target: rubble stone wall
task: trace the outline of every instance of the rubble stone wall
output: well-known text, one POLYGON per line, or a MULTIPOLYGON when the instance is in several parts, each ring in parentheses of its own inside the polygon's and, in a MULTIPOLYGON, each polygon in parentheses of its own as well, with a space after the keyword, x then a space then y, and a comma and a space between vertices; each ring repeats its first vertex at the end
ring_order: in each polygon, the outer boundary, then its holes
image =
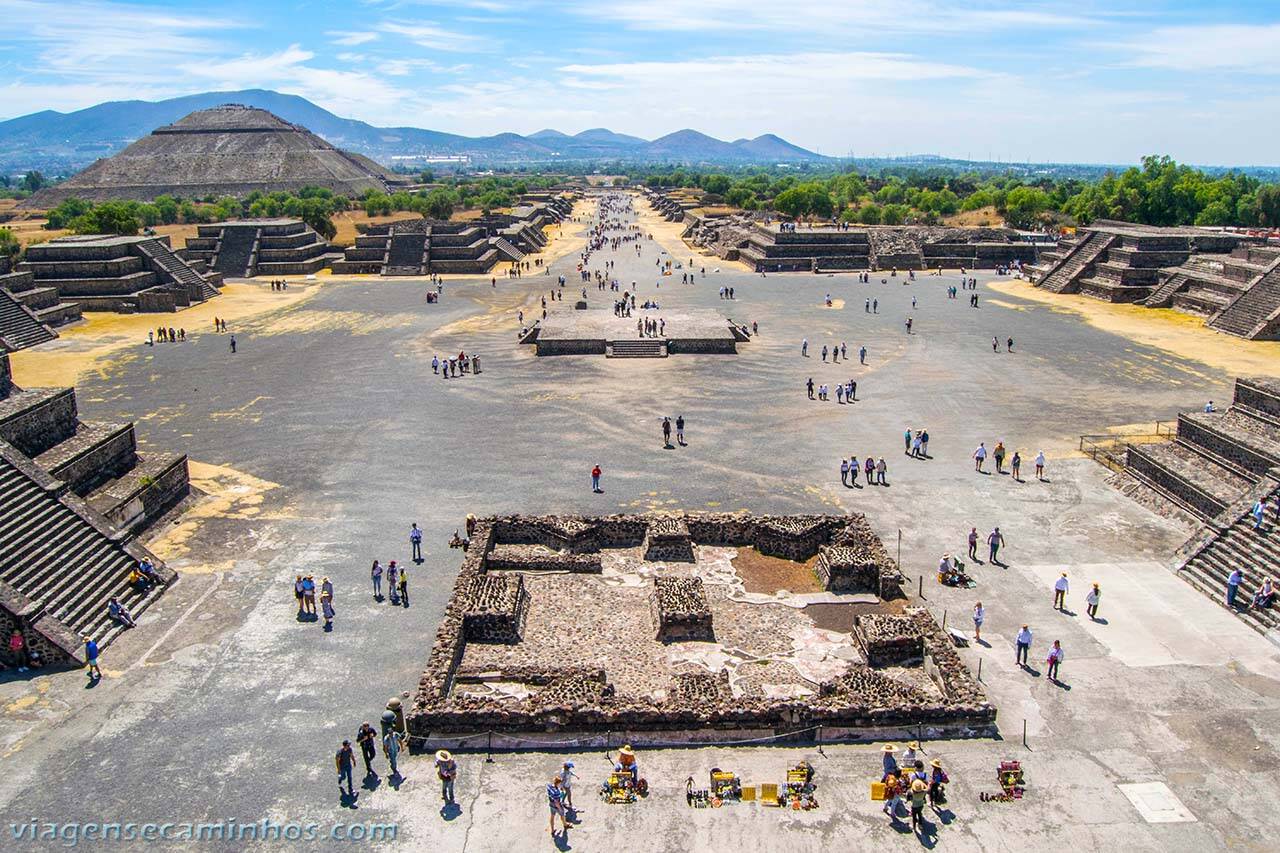
MULTIPOLYGON (((867 667, 856 667, 835 683, 824 684, 818 698, 781 700, 758 696, 734 697, 720 676, 674 673, 666 698, 616 696, 604 670, 514 667, 488 672, 457 672, 467 640, 514 642, 528 613, 528 595, 520 576, 486 576, 487 562, 496 544, 517 540, 575 554, 590 554, 600 549, 636 547, 642 543, 655 516, 612 516, 600 518, 507 516, 478 522, 407 719, 411 735, 428 738, 480 731, 616 733, 694 732, 703 739, 743 732, 788 733, 807 727, 822 727, 834 737, 857 737, 859 733, 920 726, 939 732, 985 735, 994 732, 995 710, 933 619, 923 609, 862 630, 869 644, 884 644, 889 654, 902 652, 892 644, 909 635, 912 652, 922 657, 944 698, 940 700, 867 667), (544 688, 518 704, 482 698, 450 695, 453 682, 461 684, 508 679, 544 688)), ((691 539, 698 544, 759 547, 760 540, 803 561, 822 547, 858 544, 896 576, 896 568, 862 516, 812 516, 770 517, 708 513, 683 516, 691 539)), ((666 617, 674 627, 699 626, 703 610, 689 602, 693 586, 673 585, 664 600, 656 583, 652 606, 657 624, 666 617)))

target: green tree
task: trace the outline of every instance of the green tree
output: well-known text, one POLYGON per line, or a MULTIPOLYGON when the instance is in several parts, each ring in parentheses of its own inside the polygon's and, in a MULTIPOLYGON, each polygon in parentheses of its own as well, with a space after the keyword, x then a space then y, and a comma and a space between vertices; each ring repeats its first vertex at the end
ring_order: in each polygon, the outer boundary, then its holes
POLYGON ((1007 222, 1018 228, 1028 228, 1035 224, 1039 216, 1049 209, 1050 202, 1047 194, 1040 188, 1023 186, 1011 190, 1005 200, 1004 208, 1001 212, 1007 222))
POLYGON ((8 228, 0 227, 0 257, 10 257, 18 254, 21 248, 17 237, 12 230, 8 228))
POLYGON ((23 178, 21 185, 22 189, 28 192, 35 192, 43 188, 48 185, 48 181, 40 171, 33 170, 26 173, 23 178))
POLYGON ((457 199, 456 194, 441 187, 430 192, 424 199, 424 212, 432 218, 442 220, 448 220, 453 212, 457 199))
POLYGON ((904 204, 887 204, 882 207, 881 212, 881 223, 887 225, 902 225, 905 221, 911 210, 904 204))

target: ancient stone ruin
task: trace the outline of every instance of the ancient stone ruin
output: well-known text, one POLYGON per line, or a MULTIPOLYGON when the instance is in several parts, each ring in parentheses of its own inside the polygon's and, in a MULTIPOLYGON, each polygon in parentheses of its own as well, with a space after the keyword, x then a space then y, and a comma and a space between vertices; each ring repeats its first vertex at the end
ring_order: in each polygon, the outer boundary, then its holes
POLYGON ((90 423, 79 420, 74 389, 22 389, 12 384, 8 355, 0 351, 0 630, 6 638, 16 628, 49 665, 82 663, 81 636, 89 633, 104 647, 121 629, 107 617, 107 601, 114 596, 136 616, 154 601, 175 575, 140 545, 135 538, 177 504, 189 493, 187 459, 184 454, 139 453, 133 423, 90 423), (154 563, 161 585, 145 591, 128 584, 128 572, 144 558, 154 563))
POLYGON ((22 262, 17 267, 19 273, 29 276, 28 283, 39 289, 51 289, 59 300, 84 311, 149 312, 171 312, 217 297, 222 283, 222 274, 208 269, 201 259, 187 260, 170 248, 169 237, 91 235, 63 237, 29 247, 22 262))
POLYGON ((161 195, 188 198, 244 196, 252 192, 297 191, 310 186, 326 188, 353 199, 369 190, 390 191, 394 185, 406 183, 410 178, 393 174, 365 156, 340 150, 303 127, 289 123, 268 111, 232 104, 194 112, 139 139, 114 156, 100 160, 62 183, 34 194, 21 206, 45 211, 72 197, 96 202, 117 199, 150 201, 161 195))
MULTIPOLYGON (((614 738, 616 743, 705 742, 751 734, 808 740, 875 738, 925 729, 930 736, 991 734, 996 712, 926 610, 866 613, 849 634, 819 630, 796 608, 746 595, 733 561, 744 552, 811 565, 825 588, 855 588, 864 608, 867 590, 901 598, 899 570, 862 516, 775 516, 693 513, 678 515, 506 516, 479 520, 407 719, 410 733, 429 745, 464 745, 478 733, 495 732, 511 743, 557 735, 614 738), (591 649, 592 666, 582 666, 584 649, 591 649)), ((828 592, 825 600, 839 602, 843 592, 828 592)))
POLYGON ((1037 264, 1026 268, 1032 282, 1053 293, 1077 293, 1110 302, 1139 303, 1148 307, 1168 307, 1203 318, 1209 327, 1247 339, 1280 340, 1280 246, 1261 237, 1250 237, 1207 229, 1185 227, 1163 228, 1101 219, 1061 240, 1053 251, 1042 253, 1037 264))

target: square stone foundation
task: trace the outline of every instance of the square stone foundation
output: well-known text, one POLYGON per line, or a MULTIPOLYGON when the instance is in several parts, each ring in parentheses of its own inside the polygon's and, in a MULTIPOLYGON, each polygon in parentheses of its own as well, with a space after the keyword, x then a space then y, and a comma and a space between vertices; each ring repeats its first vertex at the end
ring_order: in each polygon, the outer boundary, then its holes
POLYGON ((663 642, 700 641, 712 642, 715 638, 712 622, 712 616, 703 587, 703 581, 699 578, 657 577, 650 601, 650 608, 656 627, 656 638, 663 642))

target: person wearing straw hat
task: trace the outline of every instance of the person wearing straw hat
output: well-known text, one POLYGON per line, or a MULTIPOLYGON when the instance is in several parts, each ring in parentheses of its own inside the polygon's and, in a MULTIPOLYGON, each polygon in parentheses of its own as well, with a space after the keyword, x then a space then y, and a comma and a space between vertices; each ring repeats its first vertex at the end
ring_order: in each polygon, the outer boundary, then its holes
POLYGON ((898 763, 895 756, 897 750, 895 746, 891 744, 885 744, 882 749, 882 764, 883 776, 887 776, 898 772, 898 763))
POLYGON ((936 811, 939 805, 946 802, 945 792, 943 786, 950 781, 942 767, 941 759, 935 758, 930 761, 931 768, 928 791, 928 797, 930 803, 936 811))
POLYGON ((911 782, 910 789, 910 803, 911 823, 913 830, 923 822, 923 813, 928 787, 926 783, 918 778, 911 782))
POLYGON ((454 803, 454 784, 457 773, 457 765, 451 754, 447 750, 441 749, 435 755, 435 765, 438 776, 441 782, 442 800, 447 803, 454 803))
POLYGON ((1100 585, 1096 582, 1092 584, 1091 590, 1086 597, 1086 611, 1089 618, 1096 621, 1097 613, 1100 602, 1100 585))
POLYGON ((619 751, 618 758, 614 766, 615 772, 627 772, 631 773, 631 783, 633 786, 639 781, 638 764, 633 748, 629 744, 623 746, 619 751))

